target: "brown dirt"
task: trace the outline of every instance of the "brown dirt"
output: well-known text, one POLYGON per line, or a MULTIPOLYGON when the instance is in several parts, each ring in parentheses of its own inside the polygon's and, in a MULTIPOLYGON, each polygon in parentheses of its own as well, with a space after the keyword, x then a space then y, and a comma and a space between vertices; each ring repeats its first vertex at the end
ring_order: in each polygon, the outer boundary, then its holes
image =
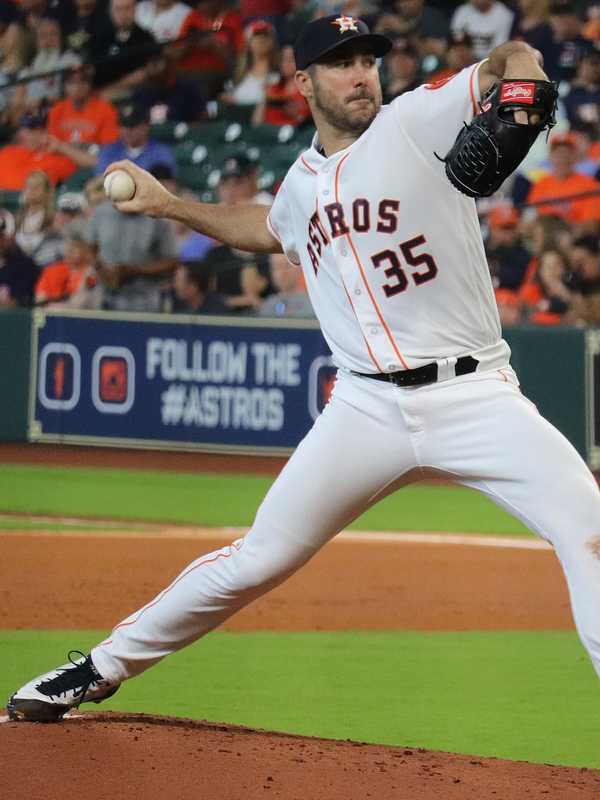
MULTIPOLYGON (((399 748, 302 738, 198 722, 119 714, 89 715, 57 725, 3 724, 0 728, 0 762, 4 765, 1 796, 9 798, 115 800, 135 798, 184 800, 201 797, 229 800, 317 798, 324 800, 433 800, 522 800, 535 797, 588 800, 600 797, 600 771, 548 766, 399 748)), ((231 630, 272 630, 413 629, 428 630, 573 628, 564 582, 552 552, 429 544, 338 541, 330 544, 290 581, 234 617, 226 627, 231 630)), ((119 536, 27 534, 0 536, 4 565, 0 586, 0 628, 107 628, 154 595, 191 559, 224 543, 224 538, 179 538, 172 529, 167 536, 119 536)), ((84 465, 243 472, 249 465, 231 457, 41 447, 0 449, 0 461, 7 463, 47 463, 84 465)), ((278 471, 277 458, 249 462, 265 475, 278 471)))
POLYGON ((307 800, 366 800, 428 800, 433 797, 442 800, 521 800, 532 797, 559 798, 563 800, 595 800, 600 792, 600 776, 598 772, 431 752, 418 749, 399 748, 289 736, 236 727, 137 715, 105 714, 47 726, 3 725, 2 754, 11 768, 4 771, 3 792, 7 798, 78 800, 124 800, 154 798, 181 800, 197 800, 204 797, 221 800, 307 800), (26 751, 30 769, 16 770, 26 751), (61 766, 63 770, 61 784, 52 783, 61 766))
POLYGON ((137 449, 113 449, 69 445, 59 446, 43 444, 26 445, 9 443, 0 443, 0 463, 29 464, 38 464, 79 467, 99 467, 125 469, 167 470, 177 472, 204 472, 229 474, 234 473, 275 475, 279 473, 288 458, 271 456, 250 456, 174 451, 157 451, 137 449))
MULTIPOLYGON (((465 546, 339 540, 332 542, 291 579, 233 617, 224 628, 236 631, 261 630, 367 630, 414 629, 425 630, 564 629, 573 627, 566 589, 556 558, 552 551, 533 551, 465 546)), ((123 537, 97 537, 93 534, 57 537, 51 534, 21 535, 0 535, 0 550, 6 563, 20 566, 3 574, 0 609, 0 629, 30 628, 61 629, 111 628, 118 621, 153 598, 187 563, 234 538, 190 539, 123 537)))

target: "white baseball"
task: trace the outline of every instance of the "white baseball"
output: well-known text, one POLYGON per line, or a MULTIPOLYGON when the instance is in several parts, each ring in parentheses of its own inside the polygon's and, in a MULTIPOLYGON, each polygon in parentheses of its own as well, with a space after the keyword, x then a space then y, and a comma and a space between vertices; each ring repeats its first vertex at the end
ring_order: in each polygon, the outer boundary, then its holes
POLYGON ((126 171, 117 169, 107 175, 104 181, 104 191, 111 201, 116 202, 120 202, 129 200, 135 195, 136 187, 134 180, 126 171))

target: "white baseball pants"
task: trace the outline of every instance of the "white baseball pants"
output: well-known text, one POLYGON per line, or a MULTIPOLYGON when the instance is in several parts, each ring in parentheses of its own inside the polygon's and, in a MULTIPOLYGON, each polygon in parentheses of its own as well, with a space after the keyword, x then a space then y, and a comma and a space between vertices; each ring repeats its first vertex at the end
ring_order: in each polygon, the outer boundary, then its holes
POLYGON ((397 488, 436 473, 484 493, 553 545, 567 578, 577 630, 600 677, 600 491, 590 471, 569 442, 539 414, 533 404, 521 394, 514 371, 507 369, 473 374, 409 389, 341 372, 327 407, 286 465, 259 507, 253 526, 244 538, 194 561, 156 598, 115 627, 110 637, 92 650, 93 661, 104 678, 120 682, 144 671, 164 657, 194 641, 224 622, 229 616, 294 573, 344 527, 374 503, 397 488))

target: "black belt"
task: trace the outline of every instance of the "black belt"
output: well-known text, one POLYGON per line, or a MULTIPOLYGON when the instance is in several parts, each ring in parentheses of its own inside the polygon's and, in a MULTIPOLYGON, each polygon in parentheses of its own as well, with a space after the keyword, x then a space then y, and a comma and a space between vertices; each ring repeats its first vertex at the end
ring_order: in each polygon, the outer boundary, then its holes
MULTIPOLYGON (((388 373, 366 373, 352 372, 356 375, 382 381, 389 382, 401 387, 422 385, 438 382, 438 364, 435 362, 423 366, 412 369, 388 373)), ((479 361, 471 356, 464 356, 457 359, 454 370, 456 376, 460 376, 475 372, 479 363, 479 361)))

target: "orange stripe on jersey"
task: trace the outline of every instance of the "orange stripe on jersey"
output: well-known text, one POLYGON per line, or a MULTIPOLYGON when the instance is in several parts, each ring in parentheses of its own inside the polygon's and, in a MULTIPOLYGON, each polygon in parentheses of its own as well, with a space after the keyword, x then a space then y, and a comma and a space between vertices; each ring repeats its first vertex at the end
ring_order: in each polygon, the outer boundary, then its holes
POLYGON ((317 171, 312 168, 305 160, 303 156, 301 154, 300 159, 306 168, 311 172, 316 175, 317 171))
MULTIPOLYGON (((123 627, 127 627, 136 623, 144 614, 147 611, 158 603, 184 578, 192 572, 199 568, 223 558, 228 558, 232 556, 234 551, 239 551, 245 542, 242 539, 239 543, 235 542, 228 546, 230 551, 226 552, 219 551, 213 556, 191 566, 174 580, 171 585, 164 590, 151 602, 139 611, 134 619, 120 623, 114 627, 112 633, 123 627)), ((111 638, 101 642, 99 646, 106 646, 112 643, 113 639, 111 638)))
MULTIPOLYGON (((404 369, 409 369, 408 365, 402 355, 383 316, 373 295, 365 274, 364 269, 349 232, 345 236, 351 248, 360 272, 365 288, 366 288, 377 315, 386 333, 394 351, 401 363, 404 369)), ((340 161, 336 169, 335 184, 335 192, 336 202, 339 202, 339 178, 341 167, 350 154, 348 152, 340 161)))
POLYGON ((427 90, 436 90, 441 88, 447 84, 457 73, 453 71, 450 74, 428 83, 423 87, 427 90))
POLYGON ((382 368, 377 361, 371 349, 367 339, 362 330, 360 323, 350 296, 345 285, 342 280, 342 284, 347 297, 351 307, 357 319, 358 324, 370 357, 375 367, 378 372, 383 372, 382 368))
POLYGON ((469 85, 469 90, 472 107, 473 116, 477 115, 478 108, 477 103, 475 98, 474 85, 474 78, 478 71, 478 64, 473 69, 470 76, 469 85))

